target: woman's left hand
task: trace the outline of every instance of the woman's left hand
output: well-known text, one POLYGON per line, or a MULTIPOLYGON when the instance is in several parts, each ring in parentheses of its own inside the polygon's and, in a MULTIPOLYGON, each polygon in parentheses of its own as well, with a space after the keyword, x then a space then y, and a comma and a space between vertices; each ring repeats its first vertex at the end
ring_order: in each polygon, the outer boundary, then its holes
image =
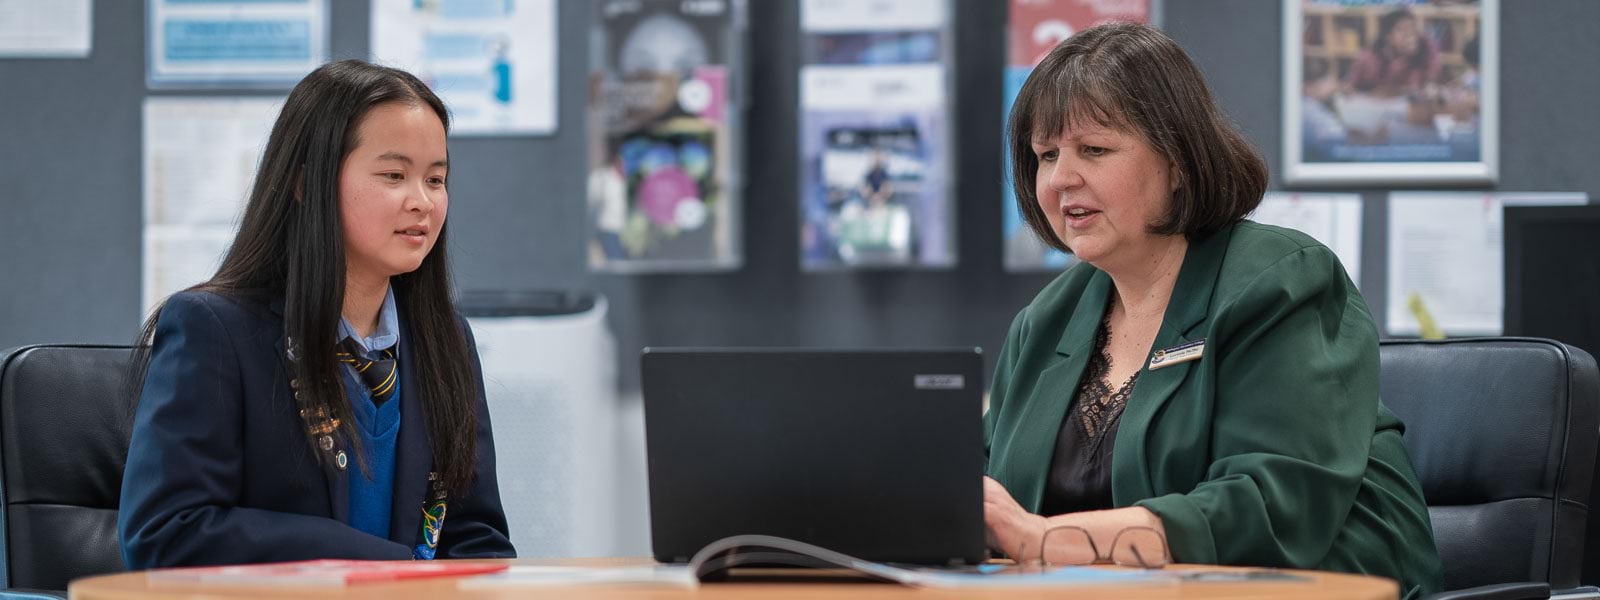
POLYGON ((1045 517, 1028 512, 1016 502, 1002 484, 992 478, 984 476, 984 514, 989 544, 992 550, 1004 553, 1019 562, 1026 557, 1017 555, 1037 556, 1042 537, 1047 527, 1047 521, 1045 517))

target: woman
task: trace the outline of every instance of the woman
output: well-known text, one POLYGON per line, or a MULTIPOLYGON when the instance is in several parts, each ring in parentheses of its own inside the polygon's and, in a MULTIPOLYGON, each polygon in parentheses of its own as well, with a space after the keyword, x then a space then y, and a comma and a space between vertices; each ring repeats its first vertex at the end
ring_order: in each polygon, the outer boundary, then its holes
POLYGON ((448 112, 428 87, 408 73, 352 60, 323 65, 294 87, 274 125, 237 236, 212 279, 170 297, 145 325, 141 338, 152 342, 132 381, 142 382, 122 490, 118 526, 126 565, 132 569, 325 558, 390 559, 514 556, 497 488, 493 447, 480 367, 469 329, 453 309, 445 241, 448 112))
POLYGON ((1347 78, 1355 91, 1383 97, 1420 95, 1439 82, 1440 64, 1437 50, 1423 32, 1415 14, 1403 7, 1394 9, 1379 18, 1377 37, 1371 49, 1363 52, 1351 68, 1347 78))
POLYGON ((1402 425, 1378 402, 1378 336, 1368 309, 1332 252, 1301 233, 1244 221, 1263 195, 1267 177, 1264 160, 1218 112, 1197 68, 1172 40, 1144 25, 1114 24, 1087 29, 1058 46, 1029 78, 1019 95, 1008 126, 1019 207, 1036 236, 1083 261, 1050 283, 1014 320, 997 367, 985 424, 989 479, 985 478, 985 515, 992 546, 1019 558, 1068 563, 1091 543, 1078 536, 1052 536, 1041 552, 1045 532, 1065 526, 1082 528, 1103 557, 1123 531, 1150 531, 1164 538, 1173 561, 1292 567, 1378 574, 1398 579, 1410 596, 1436 588, 1439 567, 1421 491, 1401 443, 1402 425))

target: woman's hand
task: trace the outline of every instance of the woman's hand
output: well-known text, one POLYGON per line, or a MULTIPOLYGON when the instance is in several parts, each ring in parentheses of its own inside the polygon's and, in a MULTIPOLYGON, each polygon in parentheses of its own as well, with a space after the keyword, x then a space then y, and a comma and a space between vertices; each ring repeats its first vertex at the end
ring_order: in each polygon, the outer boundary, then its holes
POLYGON ((1030 513, 1018 504, 1001 484, 992 478, 984 476, 984 512, 988 543, 991 549, 1003 553, 1020 562, 1026 558, 1037 558, 1040 541, 1047 527, 1046 517, 1030 513))
MULTIPOLYGON (((1066 564, 1082 564, 1113 558, 1112 553, 1117 551, 1115 540, 1127 528, 1138 527, 1154 530, 1159 538, 1159 551, 1147 547, 1148 559, 1164 565, 1170 559, 1165 544, 1165 528, 1160 518, 1146 508, 1137 507, 1073 513, 1049 517, 1033 514, 1022 508, 999 482, 986 476, 984 480, 984 511, 988 543, 991 548, 1019 562, 1044 558, 1041 546, 1045 534, 1050 528, 1069 525, 1083 529, 1093 540, 1093 545, 1080 535, 1063 534, 1051 537, 1050 562, 1066 564)), ((1129 537, 1126 541, 1130 543, 1148 538, 1129 537)))

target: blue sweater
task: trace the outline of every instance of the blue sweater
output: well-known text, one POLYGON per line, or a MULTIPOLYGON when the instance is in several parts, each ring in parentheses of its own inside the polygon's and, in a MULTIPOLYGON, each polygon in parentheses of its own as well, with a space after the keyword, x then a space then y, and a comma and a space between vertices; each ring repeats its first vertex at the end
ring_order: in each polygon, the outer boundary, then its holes
MULTIPOLYGON (((352 469, 350 480, 350 525, 359 530, 384 539, 389 538, 394 485, 396 445, 401 418, 400 410, 402 390, 397 376, 394 394, 381 406, 375 405, 368 389, 353 366, 348 365, 343 369, 346 392, 356 417, 358 431, 370 478, 363 476, 359 467, 352 469)), ((398 316, 393 291, 390 287, 380 308, 375 330, 367 337, 359 336, 346 320, 340 319, 340 337, 354 340, 369 357, 384 349, 397 348, 399 340, 398 316)))
POLYGON ((396 442, 401 420, 400 395, 406 391, 397 385, 396 393, 380 406, 374 404, 366 387, 352 371, 346 370, 345 387, 353 408, 370 478, 363 476, 360 470, 352 465, 350 481, 350 524, 357 529, 383 539, 389 539, 395 469, 396 442))

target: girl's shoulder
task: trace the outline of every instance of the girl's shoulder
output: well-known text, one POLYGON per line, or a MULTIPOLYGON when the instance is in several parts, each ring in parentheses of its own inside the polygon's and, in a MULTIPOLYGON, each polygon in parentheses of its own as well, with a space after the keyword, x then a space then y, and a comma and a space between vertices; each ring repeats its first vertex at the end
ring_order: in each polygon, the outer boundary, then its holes
POLYGON ((228 323, 248 323, 272 319, 274 315, 273 305, 266 300, 249 294, 200 289, 190 289, 175 293, 166 300, 161 307, 161 319, 188 322, 196 318, 209 318, 228 323))

